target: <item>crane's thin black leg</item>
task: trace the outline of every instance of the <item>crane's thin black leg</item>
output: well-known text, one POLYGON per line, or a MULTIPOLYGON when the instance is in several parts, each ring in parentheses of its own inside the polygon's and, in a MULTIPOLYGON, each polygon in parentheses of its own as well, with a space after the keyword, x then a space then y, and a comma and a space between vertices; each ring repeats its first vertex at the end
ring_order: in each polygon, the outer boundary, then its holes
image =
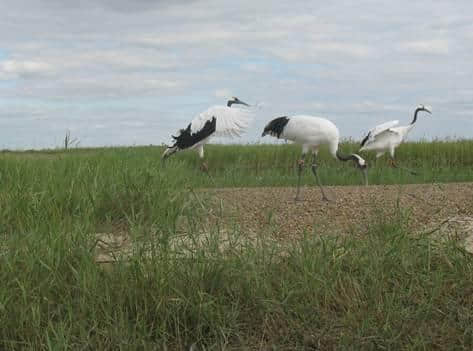
POLYGON ((311 168, 314 175, 316 179, 318 185, 321 191, 322 195, 322 200, 325 201, 329 201, 328 197, 327 197, 321 184, 321 182, 318 174, 317 171, 316 155, 314 153, 312 161, 312 166, 311 168))
POLYGON ((298 177, 296 194, 295 201, 300 201, 300 193, 301 177, 303 169, 305 162, 305 154, 302 154, 301 158, 302 159, 298 160, 298 177))
POLYGON ((390 158, 389 160, 390 165, 394 168, 398 168, 399 169, 404 170, 413 175, 418 175, 418 173, 417 172, 407 168, 398 166, 394 159, 395 158, 390 158))
POLYGON ((203 161, 201 165, 201 169, 203 172, 208 174, 209 170, 208 163, 205 161, 203 161))
POLYGON ((216 184, 213 178, 210 174, 209 172, 209 168, 207 162, 205 161, 204 160, 201 166, 201 170, 205 173, 207 174, 211 181, 214 186, 216 185, 216 184))

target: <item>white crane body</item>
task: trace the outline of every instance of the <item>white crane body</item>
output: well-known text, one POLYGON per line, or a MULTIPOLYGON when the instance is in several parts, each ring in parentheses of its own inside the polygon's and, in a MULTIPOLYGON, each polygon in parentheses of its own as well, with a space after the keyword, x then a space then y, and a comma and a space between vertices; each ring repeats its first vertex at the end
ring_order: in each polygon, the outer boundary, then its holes
POLYGON ((409 125, 403 126, 398 126, 399 121, 395 120, 383 123, 370 130, 361 143, 360 152, 365 151, 376 151, 376 158, 381 157, 384 153, 389 152, 392 161, 394 159, 395 149, 404 141, 408 134, 413 128, 416 121, 418 112, 425 111, 431 114, 431 110, 423 105, 420 105, 416 108, 413 120, 409 125))
POLYGON ((262 136, 271 135, 279 139, 286 139, 302 145, 302 157, 299 161, 298 178, 296 201, 299 200, 301 175, 304 163, 304 159, 306 154, 311 151, 313 155, 312 171, 316 178, 318 186, 321 190, 323 199, 328 201, 322 186, 317 171, 316 157, 321 145, 327 145, 330 153, 333 157, 341 161, 346 161, 350 160, 354 161, 363 173, 365 180, 365 184, 367 184, 366 163, 364 159, 357 154, 345 155, 341 154, 338 149, 340 138, 340 134, 338 128, 330 121, 324 118, 305 115, 297 115, 293 116, 285 116, 276 118, 269 122, 265 127, 262 136))
POLYGON ((200 158, 204 158, 204 145, 208 143, 212 137, 240 137, 247 129, 252 118, 252 111, 246 108, 239 108, 231 105, 240 104, 250 106, 237 98, 228 101, 227 106, 213 106, 200 113, 188 124, 187 128, 179 130, 176 136, 172 136, 175 141, 174 145, 167 147, 163 154, 164 159, 179 151, 187 149, 196 149, 200 158))
POLYGON ((339 139, 339 130, 332 122, 324 118, 305 115, 298 115, 290 117, 288 122, 281 135, 281 138, 289 140, 302 145, 303 151, 304 154, 310 151, 317 153, 320 145, 327 145, 332 156, 336 158, 336 153, 338 149, 339 139))

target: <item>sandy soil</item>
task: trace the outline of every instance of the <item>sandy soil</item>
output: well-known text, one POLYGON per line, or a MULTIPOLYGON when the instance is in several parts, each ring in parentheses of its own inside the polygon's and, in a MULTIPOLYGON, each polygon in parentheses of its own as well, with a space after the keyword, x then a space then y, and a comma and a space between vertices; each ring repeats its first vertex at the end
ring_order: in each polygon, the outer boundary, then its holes
POLYGON ((227 221, 236 222, 246 229, 255 232, 270 226, 277 237, 288 237, 314 231, 340 233, 360 232, 364 230, 373 219, 382 216, 395 216, 399 214, 399 208, 409 218, 409 222, 413 230, 428 230, 452 219, 464 220, 473 216, 473 183, 450 183, 444 184, 376 185, 367 187, 351 186, 326 187, 330 202, 322 201, 320 190, 316 187, 306 187, 302 189, 303 201, 294 202, 295 188, 230 188, 210 190, 216 200, 216 205, 223 207, 227 221))
MULTIPOLYGON (((204 189, 191 195, 200 202, 203 218, 210 220, 201 227, 203 241, 216 221, 231 226, 235 224, 242 228, 244 233, 250 240, 264 232, 269 233, 274 240, 282 242, 296 239, 305 232, 310 233, 317 232, 325 234, 356 235, 363 235, 374 220, 386 217, 399 218, 405 223, 405 219, 414 233, 431 233, 440 237, 454 234, 463 242, 466 249, 473 253, 473 183, 451 183, 447 184, 427 184, 368 186, 369 187, 349 186, 325 187, 331 202, 322 201, 320 190, 316 187, 303 187, 303 201, 294 202, 295 188, 240 188, 204 189)), ((114 233, 96 233, 96 262, 106 264, 112 263, 121 258, 125 258, 132 253, 133 243, 128 233, 121 230, 114 233)), ((176 244, 186 239, 187 222, 183 217, 182 234, 176 238, 176 244)))

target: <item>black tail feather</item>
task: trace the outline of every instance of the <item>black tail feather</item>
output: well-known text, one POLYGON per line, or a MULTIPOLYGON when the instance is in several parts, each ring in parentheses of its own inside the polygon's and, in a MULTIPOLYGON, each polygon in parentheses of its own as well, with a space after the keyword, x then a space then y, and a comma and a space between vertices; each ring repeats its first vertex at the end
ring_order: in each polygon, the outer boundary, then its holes
POLYGON ((201 141, 208 137, 214 133, 216 129, 216 121, 217 121, 214 115, 211 120, 206 121, 206 122, 199 131, 192 133, 191 129, 191 125, 190 123, 186 129, 181 129, 179 136, 175 137, 173 136, 176 142, 173 146, 177 146, 181 150, 191 147, 200 141, 201 141))
POLYGON ((280 138, 280 137, 283 132, 285 127, 289 121, 289 117, 287 116, 283 116, 274 119, 267 124, 264 129, 262 136, 269 134, 278 138, 280 138))
POLYGON ((370 135, 368 132, 368 134, 362 141, 360 146, 364 146, 367 141, 368 141, 370 135))

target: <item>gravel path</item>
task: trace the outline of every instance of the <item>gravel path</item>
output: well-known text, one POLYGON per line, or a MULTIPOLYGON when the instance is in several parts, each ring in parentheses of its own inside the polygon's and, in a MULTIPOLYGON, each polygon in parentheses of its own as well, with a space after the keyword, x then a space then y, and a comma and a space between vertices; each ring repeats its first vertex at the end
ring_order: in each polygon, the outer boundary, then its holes
POLYGON ((226 222, 235 222, 253 233, 270 228, 276 237, 292 237, 307 232, 358 233, 362 232, 376 218, 384 216, 394 216, 399 213, 399 209, 408 217, 411 228, 418 230, 428 230, 451 218, 469 218, 473 216, 473 183, 450 183, 446 184, 375 185, 366 187, 354 186, 346 186, 326 187, 328 195, 333 201, 327 202, 322 201, 320 191, 317 187, 306 187, 302 189, 303 201, 294 203, 295 188, 268 187, 260 188, 229 188, 208 190, 216 199, 219 206, 223 206, 226 222))
MULTIPOLYGON (((366 187, 348 186, 326 187, 328 195, 333 201, 327 202, 322 201, 319 189, 315 187, 304 187, 303 194, 304 201, 294 203, 295 188, 283 188, 279 187, 204 189, 198 192, 208 195, 212 202, 210 206, 201 196, 194 193, 194 197, 199 200, 203 213, 210 220, 205 224, 212 226, 217 222, 229 225, 237 224, 244 229, 244 234, 251 239, 264 232, 269 233, 272 238, 281 242, 296 239, 305 232, 309 233, 316 232, 324 234, 362 235, 374 220, 386 217, 395 217, 402 213, 401 221, 407 217, 410 228, 417 232, 431 232, 442 237, 453 233, 464 242, 464 247, 473 254, 473 183, 449 183, 447 184, 426 184, 371 186, 366 187)), ((96 262, 107 268, 120 257, 125 258, 132 253, 132 241, 127 231, 120 231, 113 233, 96 233, 96 262)), ((182 237, 176 237, 180 241, 190 239, 185 235, 188 225, 183 216, 182 237)), ((205 242, 207 232, 204 228, 201 240, 205 242)), ((197 237, 193 236, 190 246, 197 237)))

